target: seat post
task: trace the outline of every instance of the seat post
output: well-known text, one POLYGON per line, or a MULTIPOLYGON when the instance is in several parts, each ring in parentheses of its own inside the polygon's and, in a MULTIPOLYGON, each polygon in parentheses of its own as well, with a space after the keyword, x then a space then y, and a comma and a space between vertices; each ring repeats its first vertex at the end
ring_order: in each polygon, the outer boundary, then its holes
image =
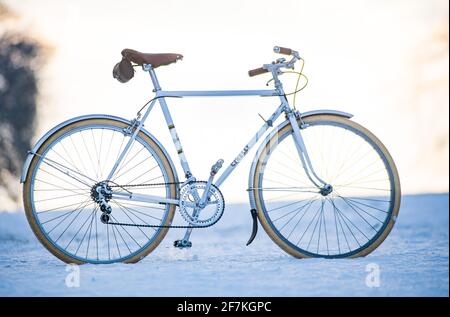
POLYGON ((149 72, 150 77, 154 86, 154 90, 155 92, 161 90, 161 88, 155 72, 153 68, 150 64, 143 64, 143 66, 144 70, 149 72))

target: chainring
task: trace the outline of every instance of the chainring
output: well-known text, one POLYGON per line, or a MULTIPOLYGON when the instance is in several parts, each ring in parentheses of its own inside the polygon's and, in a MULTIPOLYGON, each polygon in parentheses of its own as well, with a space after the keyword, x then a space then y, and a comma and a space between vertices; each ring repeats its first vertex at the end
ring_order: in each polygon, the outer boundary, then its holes
POLYGON ((225 207, 225 203, 224 198, 219 188, 212 184, 209 190, 209 197, 204 208, 200 208, 199 214, 194 217, 194 212, 196 208, 199 208, 196 204, 194 198, 196 194, 201 198, 205 190, 207 182, 203 181, 196 181, 184 185, 180 190, 180 196, 179 211, 184 220, 193 226, 200 226, 205 227, 214 224, 222 217, 225 207))

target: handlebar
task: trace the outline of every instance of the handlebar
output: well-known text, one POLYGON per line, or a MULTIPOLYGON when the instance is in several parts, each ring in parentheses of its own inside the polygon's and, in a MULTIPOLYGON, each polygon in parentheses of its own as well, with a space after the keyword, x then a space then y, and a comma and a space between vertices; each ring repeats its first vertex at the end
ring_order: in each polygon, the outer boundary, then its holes
POLYGON ((272 62, 272 64, 265 65, 262 67, 254 69, 248 71, 249 76, 251 77, 266 73, 272 71, 270 70, 274 68, 270 65, 277 65, 278 69, 282 67, 290 68, 294 69, 294 63, 298 60, 300 59, 299 53, 289 48, 281 47, 276 45, 273 49, 274 52, 280 54, 292 56, 292 59, 286 63, 284 58, 280 59, 275 62, 272 62))
POLYGON ((269 72, 268 71, 268 70, 262 67, 261 67, 259 68, 258 68, 251 70, 248 71, 249 76, 251 77, 265 73, 269 72))
POLYGON ((274 52, 279 54, 288 55, 292 55, 293 50, 289 48, 279 47, 280 46, 275 46, 273 49, 274 52))

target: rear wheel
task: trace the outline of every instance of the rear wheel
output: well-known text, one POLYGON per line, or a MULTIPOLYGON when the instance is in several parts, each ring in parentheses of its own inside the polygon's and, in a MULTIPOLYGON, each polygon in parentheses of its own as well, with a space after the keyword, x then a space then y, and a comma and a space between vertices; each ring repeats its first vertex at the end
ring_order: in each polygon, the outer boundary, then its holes
POLYGON ((296 257, 314 257, 337 258, 366 256, 382 243, 391 230, 397 217, 400 204, 400 185, 397 170, 391 156, 381 142, 369 131, 360 125, 348 119, 331 115, 316 115, 304 119, 306 126, 301 132, 315 171, 320 178, 331 185, 331 191, 318 189, 308 178, 303 168, 295 146, 292 126, 288 124, 277 132, 267 144, 259 156, 253 178, 254 186, 252 190, 260 222, 273 241, 288 253, 296 257))
MULTIPOLYGON (((68 263, 90 263, 137 262, 157 247, 169 229, 105 224, 98 204, 94 201, 96 184, 105 180, 130 137, 124 131, 128 124, 111 119, 86 119, 68 125, 57 131, 46 140, 33 157, 23 189, 23 198, 26 215, 32 229, 42 244, 55 256, 68 263)), ((170 184, 148 187, 132 187, 133 193, 149 194, 170 198, 177 198, 174 173, 168 160, 161 148, 147 135, 140 132, 111 179, 110 186, 151 183, 163 183, 170 184)), ((109 215, 111 222, 135 224, 160 225, 171 225, 176 206, 117 200, 111 198, 108 202, 112 209, 109 215)), ((113 189, 124 191, 119 187, 113 189)))

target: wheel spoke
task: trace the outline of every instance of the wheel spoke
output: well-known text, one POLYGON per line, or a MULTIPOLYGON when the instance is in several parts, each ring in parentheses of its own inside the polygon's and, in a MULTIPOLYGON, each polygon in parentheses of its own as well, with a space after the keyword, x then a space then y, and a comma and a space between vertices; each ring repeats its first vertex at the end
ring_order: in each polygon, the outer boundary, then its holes
POLYGON ((321 208, 320 206, 316 211, 313 218, 312 218, 307 227, 296 244, 297 245, 299 244, 310 227, 311 225, 314 221, 321 208))
POLYGON ((358 253, 378 239, 393 210, 392 191, 395 190, 394 173, 395 166, 391 166, 383 150, 373 138, 357 126, 342 120, 312 118, 300 132, 302 137, 315 173, 331 187, 329 192, 322 188, 315 188, 311 181, 300 160, 291 127, 282 129, 270 140, 271 150, 260 154, 255 172, 257 177, 254 186, 249 189, 259 201, 262 214, 274 230, 274 234, 278 236, 275 241, 289 242, 288 247, 301 254, 324 257, 345 257, 358 253), (313 202, 320 201, 320 207, 313 202), (311 197, 312 192, 317 195, 311 197))
POLYGON ((296 224, 288 235, 287 238, 289 238, 297 227, 301 221, 306 215, 310 209, 310 208, 315 201, 313 200, 312 199, 310 203, 304 211, 302 215, 299 219, 296 224))
MULTIPOLYGON (((123 134, 123 124, 107 123, 102 119, 96 123, 88 120, 84 123, 78 123, 64 129, 57 137, 50 137, 38 154, 32 159, 37 160, 30 175, 29 196, 30 206, 26 207, 33 215, 50 246, 50 250, 56 254, 64 254, 64 260, 79 261, 93 263, 104 263, 121 262, 144 253, 146 248, 154 247, 160 242, 157 238, 161 231, 157 228, 145 229, 139 226, 151 224, 160 225, 175 210, 168 205, 163 205, 130 201, 119 203, 110 198, 106 198, 106 202, 112 206, 111 222, 118 222, 137 226, 111 225, 106 224, 99 218, 102 214, 96 201, 97 193, 94 187, 100 182, 106 181, 103 177, 110 171, 123 151, 130 137, 123 134)), ((133 192, 170 198, 175 197, 174 187, 163 183, 174 183, 173 173, 166 169, 167 158, 159 154, 160 149, 149 143, 139 133, 113 175, 111 183, 112 191, 121 192, 121 186, 133 185, 137 183, 161 182, 162 186, 140 186, 132 188, 133 192)))
POLYGON ((81 247, 88 232, 92 226, 95 214, 97 207, 95 207, 90 216, 90 223, 87 227, 85 232, 84 233, 80 242, 75 252, 75 255, 77 255, 81 247))
POLYGON ((267 210, 267 212, 271 212, 282 209, 286 207, 288 207, 298 203, 303 202, 312 198, 316 196, 310 196, 309 198, 300 200, 297 201, 297 200, 291 203, 286 204, 272 209, 267 210))
POLYGON ((273 220, 273 222, 277 222, 276 221, 281 219, 285 217, 290 214, 295 213, 279 230, 281 231, 291 220, 295 218, 300 211, 302 211, 302 209, 314 202, 314 199, 310 199, 308 202, 298 208, 295 209, 278 218, 273 220))
MULTIPOLYGON (((124 202, 122 202, 120 203, 115 200, 111 200, 118 206, 120 206, 131 212, 132 211, 133 211, 149 218, 154 219, 160 222, 162 221, 162 219, 143 212, 138 210, 131 207, 128 207, 133 204, 131 204, 124 202)), ((153 207, 145 206, 140 206, 135 204, 132 205, 134 206, 136 206, 144 208, 151 208, 153 207)), ((161 210, 166 210, 164 209, 158 209, 161 210)), ((146 224, 148 224, 147 222, 146 224)))

